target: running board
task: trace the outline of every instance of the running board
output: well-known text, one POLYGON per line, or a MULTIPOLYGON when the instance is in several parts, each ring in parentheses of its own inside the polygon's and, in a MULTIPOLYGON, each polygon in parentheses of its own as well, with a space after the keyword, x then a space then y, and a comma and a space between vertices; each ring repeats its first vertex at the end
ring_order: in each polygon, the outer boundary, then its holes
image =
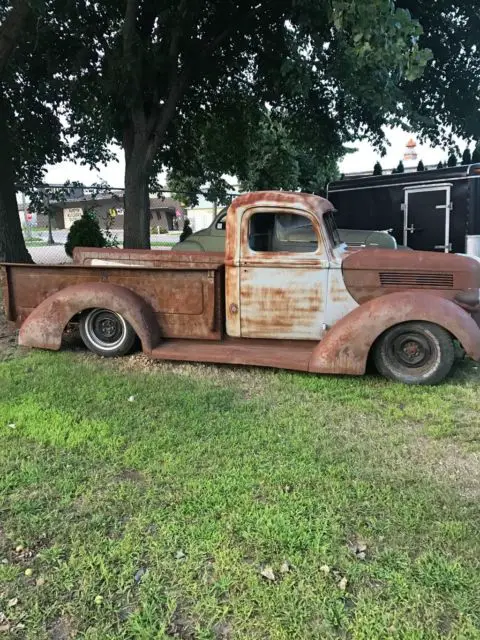
POLYGON ((211 363, 217 363, 258 366, 286 369, 300 371, 308 371, 310 358, 314 349, 318 342, 314 341, 278 340, 227 338, 221 341, 212 341, 181 339, 166 340, 146 355, 156 359, 211 363))

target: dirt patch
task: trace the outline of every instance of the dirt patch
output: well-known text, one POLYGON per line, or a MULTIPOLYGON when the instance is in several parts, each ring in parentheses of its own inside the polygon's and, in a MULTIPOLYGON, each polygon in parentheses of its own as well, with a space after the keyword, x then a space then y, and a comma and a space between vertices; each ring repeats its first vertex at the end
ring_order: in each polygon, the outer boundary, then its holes
POLYGON ((0 361, 7 359, 13 356, 17 348, 16 342, 17 338, 17 331, 11 324, 7 322, 3 309, 0 305, 0 361))
POLYGON ((214 385, 221 386, 229 386, 241 393, 247 398, 262 396, 267 393, 278 372, 274 370, 243 366, 236 366, 225 364, 213 364, 193 363, 177 361, 165 361, 152 359, 142 353, 136 353, 126 357, 113 359, 109 362, 119 371, 130 372, 170 374, 199 381, 205 380, 214 385))
POLYGON ((66 616, 62 616, 54 622, 49 631, 49 636, 50 640, 69 640, 76 637, 76 632, 73 625, 72 620, 66 616))
POLYGON ((417 443, 412 453, 417 462, 422 466, 431 477, 446 483, 457 491, 463 497, 469 500, 475 500, 480 498, 480 452, 469 452, 462 449, 453 443, 442 440, 431 440, 427 438, 420 438, 421 442, 417 443))
POLYGON ((177 638, 181 640, 195 640, 196 636, 195 631, 195 622, 188 616, 185 613, 180 607, 178 607, 173 614, 170 622, 167 628, 167 637, 177 638))
POLYGON ((117 482, 129 482, 137 484, 145 484, 145 477, 140 471, 133 469, 127 469, 120 472, 116 477, 117 482))

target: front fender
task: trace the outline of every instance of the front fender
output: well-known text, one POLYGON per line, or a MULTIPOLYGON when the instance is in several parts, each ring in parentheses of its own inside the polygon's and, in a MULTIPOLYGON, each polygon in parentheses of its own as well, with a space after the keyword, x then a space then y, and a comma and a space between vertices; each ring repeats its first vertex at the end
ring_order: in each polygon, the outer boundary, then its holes
POLYGON ((416 292, 398 292, 375 298, 359 306, 334 325, 314 350, 309 363, 310 372, 361 375, 365 373, 369 352, 377 338, 386 330, 395 325, 410 321, 426 321, 437 324, 451 333, 461 344, 467 355, 476 360, 480 360, 480 329, 471 316, 464 310, 450 300, 433 295, 416 292))
POLYGON ((160 329, 157 319, 153 310, 145 300, 132 291, 122 286, 106 283, 89 283, 69 286, 51 295, 35 308, 22 325, 19 334, 19 344, 23 346, 55 350, 60 348, 64 329, 73 316, 87 309, 96 308, 104 308, 119 313, 130 323, 141 341, 144 352, 150 352, 160 342, 160 329))

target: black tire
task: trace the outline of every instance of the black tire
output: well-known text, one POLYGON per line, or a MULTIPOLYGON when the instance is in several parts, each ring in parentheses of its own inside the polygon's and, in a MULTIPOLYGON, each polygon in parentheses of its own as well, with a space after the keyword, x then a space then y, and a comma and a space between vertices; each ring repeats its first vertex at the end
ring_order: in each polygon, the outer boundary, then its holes
POLYGON ((136 340, 136 334, 132 327, 121 315, 109 310, 97 308, 86 312, 80 317, 80 335, 86 347, 93 352, 104 357, 115 357, 122 356, 130 352, 136 340))
POLYGON ((390 379, 407 384, 432 385, 440 383, 449 374, 455 359, 455 351, 452 337, 447 331, 435 324, 427 322, 409 322, 397 325, 388 330, 379 338, 374 347, 373 354, 373 360, 378 372, 382 375, 390 379))

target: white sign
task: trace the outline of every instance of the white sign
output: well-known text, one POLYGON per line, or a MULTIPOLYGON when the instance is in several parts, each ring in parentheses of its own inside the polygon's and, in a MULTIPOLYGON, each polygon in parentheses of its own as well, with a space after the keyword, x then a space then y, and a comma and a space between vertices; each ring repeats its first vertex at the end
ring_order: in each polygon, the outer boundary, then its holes
POLYGON ((83 208, 63 208, 64 218, 64 225, 66 229, 70 229, 73 223, 77 220, 81 218, 83 213, 83 208))

